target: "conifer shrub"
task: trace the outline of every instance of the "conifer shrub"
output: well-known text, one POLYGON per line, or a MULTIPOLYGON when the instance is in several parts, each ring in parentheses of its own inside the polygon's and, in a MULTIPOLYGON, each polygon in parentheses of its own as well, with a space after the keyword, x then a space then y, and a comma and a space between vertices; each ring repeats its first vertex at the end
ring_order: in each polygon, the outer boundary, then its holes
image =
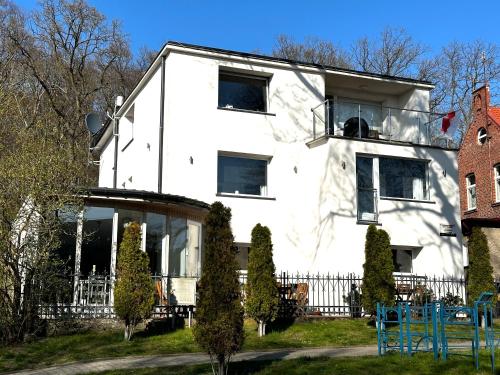
POLYGON ((468 241, 469 262, 468 277, 467 283, 468 287, 468 305, 472 306, 473 304, 479 297, 482 292, 491 292, 495 293, 493 274, 493 269, 491 265, 489 249, 486 237, 482 230, 478 227, 474 227, 468 241))
POLYGON ((132 222, 125 229, 118 255, 117 266, 117 278, 114 290, 114 309, 117 316, 124 321, 125 327, 124 337, 128 342, 133 335, 136 325, 150 316, 154 303, 154 286, 150 275, 148 254, 141 250, 141 228, 138 223, 132 222))
POLYGON ((373 223, 368 228, 366 236, 365 247, 365 262, 363 266, 362 302, 364 310, 373 316, 376 312, 376 306, 377 302, 383 303, 387 306, 393 306, 395 301, 395 282, 393 274, 394 268, 390 243, 390 236, 383 230, 378 230, 373 223))
POLYGON ((199 293, 196 314, 196 324, 193 331, 196 342, 209 354, 214 368, 214 362, 218 363, 218 371, 220 375, 225 374, 232 354, 240 350, 244 340, 243 321, 243 312, 238 274, 238 266, 236 258, 236 249, 230 225, 231 215, 231 209, 224 207, 219 201, 212 204, 206 220, 205 241, 205 257, 198 289, 199 293))
POLYGON ((272 248, 271 233, 268 227, 263 226, 259 223, 252 229, 251 242, 248 264, 248 276, 246 288, 246 301, 245 306, 247 314, 258 322, 258 333, 260 338, 265 335, 266 324, 274 320, 277 316, 280 299, 278 289, 275 272, 275 267, 273 259, 272 248))

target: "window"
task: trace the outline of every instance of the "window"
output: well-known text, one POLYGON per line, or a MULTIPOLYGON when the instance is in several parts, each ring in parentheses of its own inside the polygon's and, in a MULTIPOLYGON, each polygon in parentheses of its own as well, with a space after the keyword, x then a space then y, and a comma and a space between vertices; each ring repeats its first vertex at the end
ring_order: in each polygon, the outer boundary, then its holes
POLYGON ((113 221, 114 209, 101 207, 85 207, 83 227, 83 241, 81 249, 81 257, 80 272, 83 276, 94 275, 94 274, 101 275, 110 273, 113 221))
POLYGON ((162 264, 164 254, 163 245, 163 240, 165 236, 166 217, 163 215, 148 212, 146 215, 146 249, 149 259, 150 270, 152 274, 160 275, 163 273, 162 264))
POLYGON ((468 210, 471 210, 476 208, 477 197, 476 194, 476 186, 475 175, 471 174, 466 177, 467 195, 467 202, 468 210))
POLYGON ((250 245, 248 244, 243 244, 239 243, 241 244, 236 244, 237 248, 237 252, 236 257, 238 265, 238 269, 243 271, 247 271, 248 267, 248 260, 250 249, 250 245))
POLYGON ((267 112, 267 87, 268 79, 264 77, 251 76, 220 71, 219 76, 219 87, 218 106, 224 108, 231 108, 263 112, 267 112))
POLYGON ((380 193, 382 197, 403 198, 407 199, 424 200, 428 199, 427 166, 427 162, 416 160, 392 158, 381 157, 379 160, 380 186, 380 193))
POLYGON ((134 103, 121 120, 119 126, 120 136, 123 140, 122 147, 123 152, 127 147, 134 139, 134 121, 135 105, 134 103))
POLYGON ((377 222, 376 197, 376 193, 373 182, 373 158, 357 156, 356 161, 357 198, 357 215, 358 221, 367 222, 377 222))
POLYGON ((500 202, 500 164, 497 164, 494 168, 495 187, 496 197, 496 202, 500 202))
POLYGON ((487 138, 487 132, 485 128, 480 128, 478 131, 477 139, 479 144, 481 145, 485 143, 487 138))
POLYGON ((412 273, 412 265, 413 255, 411 250, 393 249, 392 250, 394 269, 395 272, 406 273, 412 273))
POLYGON ((218 176, 217 193, 241 194, 248 195, 267 196, 267 170, 268 160, 218 155, 218 176))

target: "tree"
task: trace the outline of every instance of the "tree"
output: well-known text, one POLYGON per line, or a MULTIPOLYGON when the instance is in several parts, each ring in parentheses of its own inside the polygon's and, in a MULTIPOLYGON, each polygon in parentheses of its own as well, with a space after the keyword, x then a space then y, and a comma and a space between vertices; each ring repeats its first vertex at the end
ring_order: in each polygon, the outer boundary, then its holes
POLYGON ((354 45, 352 52, 352 56, 359 69, 368 72, 376 73, 393 76, 414 76, 418 68, 418 64, 425 51, 423 45, 417 42, 402 28, 394 28, 386 27, 380 34, 379 38, 375 40, 371 40, 366 37, 359 39, 354 45))
POLYGON ((468 280, 468 304, 472 306, 473 304, 479 297, 482 292, 495 292, 493 276, 493 269, 491 265, 489 249, 486 237, 480 228, 474 227, 468 241, 469 264, 469 268, 467 276, 468 280))
POLYGON ((225 207, 219 201, 212 204, 206 220, 205 259, 199 284, 199 297, 197 303, 196 317, 197 321, 194 330, 194 337, 197 342, 210 356, 214 372, 214 359, 218 362, 218 375, 225 375, 232 354, 240 350, 244 339, 243 324, 243 309, 241 305, 241 299, 240 286, 238 278, 238 267, 236 259, 236 249, 230 225, 231 215, 230 209, 225 207))
POLYGON ((141 228, 138 223, 132 222, 125 229, 118 256, 117 265, 117 279, 114 290, 114 308, 117 315, 125 324, 125 331, 124 336, 125 340, 129 341, 133 334, 136 325, 150 316, 154 303, 154 288, 149 269, 149 259, 147 254, 141 250, 141 228))
POLYGON ((69 144, 63 140, 54 139, 47 131, 45 124, 37 124, 28 128, 16 126, 15 109, 10 104, 11 96, 5 95, 0 109, 0 341, 15 342, 23 340, 26 335, 35 334, 39 331, 38 306, 49 299, 67 303, 59 294, 71 283, 64 277, 65 265, 57 261, 57 250, 60 244, 61 222, 56 212, 72 206, 77 210, 83 204, 77 195, 79 191, 78 186, 85 183, 85 176, 82 176, 80 166, 71 161, 69 144))
POLYGON ((272 250, 271 233, 268 227, 258 224, 252 229, 251 242, 248 264, 248 276, 246 290, 246 306, 247 314, 258 322, 258 333, 260 337, 265 335, 266 324, 276 318, 278 310, 279 301, 279 297, 275 273, 275 266, 273 261, 272 250))
POLYGON ((362 301, 365 311, 373 315, 376 311, 376 306, 377 302, 390 306, 394 305, 395 283, 393 274, 394 268, 389 235, 383 230, 378 230, 373 223, 368 228, 366 236, 365 247, 365 262, 363 266, 364 271, 362 289, 362 301))
POLYGON ((352 67, 349 61, 349 57, 344 50, 334 45, 332 42, 313 37, 306 38, 304 42, 300 43, 295 41, 292 37, 285 35, 278 35, 275 46, 272 52, 273 56, 286 59, 307 62, 322 65, 333 66, 343 68, 350 68, 352 67))

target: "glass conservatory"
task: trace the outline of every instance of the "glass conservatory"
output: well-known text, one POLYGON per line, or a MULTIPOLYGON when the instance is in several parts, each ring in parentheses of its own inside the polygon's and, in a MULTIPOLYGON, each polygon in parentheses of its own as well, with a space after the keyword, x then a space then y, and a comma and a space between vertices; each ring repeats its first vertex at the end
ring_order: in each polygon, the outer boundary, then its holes
POLYGON ((60 217, 64 228, 59 254, 73 274, 73 306, 89 306, 94 305, 113 306, 113 289, 117 259, 124 230, 129 223, 138 222, 142 228, 142 250, 148 254, 151 274, 154 281, 157 305, 195 305, 196 282, 200 275, 203 256, 202 236, 204 219, 209 207, 206 203, 184 197, 143 191, 102 188, 93 188, 84 198, 85 206, 81 212, 61 212, 60 217))

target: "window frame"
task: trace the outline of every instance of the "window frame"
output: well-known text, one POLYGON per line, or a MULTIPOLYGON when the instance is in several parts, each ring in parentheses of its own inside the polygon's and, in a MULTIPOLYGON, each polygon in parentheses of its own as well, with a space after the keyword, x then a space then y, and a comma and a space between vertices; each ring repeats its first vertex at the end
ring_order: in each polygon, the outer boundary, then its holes
POLYGON ((478 130, 477 135, 477 142, 480 146, 481 145, 485 144, 488 136, 488 132, 487 131, 484 127, 480 127, 478 130), (482 133, 483 130, 484 132, 484 134, 480 134, 482 133))
POLYGON ((133 142, 134 138, 135 116, 135 103, 133 103, 127 111, 123 118, 127 120, 127 122, 120 121, 120 130, 122 126, 127 126, 130 128, 125 132, 119 130, 120 134, 124 139, 124 144, 121 150, 122 152, 126 150, 129 145, 133 142))
POLYGON ((225 196, 247 198, 270 199, 275 199, 270 196, 269 191, 269 166, 273 156, 250 154, 219 151, 217 155, 217 196, 225 196), (219 158, 221 157, 234 158, 252 160, 258 160, 266 162, 265 167, 265 193, 260 195, 228 192, 219 191, 219 158))
POLYGON ((493 167, 494 169, 494 177, 495 195, 495 203, 500 203, 500 163, 498 163, 493 167))
POLYGON ((477 209, 477 185, 474 173, 469 173, 466 177, 466 185, 467 205, 467 210, 469 211, 477 209), (472 206, 472 192, 471 194, 472 189, 474 189, 475 195, 475 204, 476 205, 472 206), (471 180, 469 179, 474 176, 474 184, 471 184, 471 180))
POLYGON ((253 72, 245 72, 235 71, 227 69, 219 68, 218 79, 217 84, 218 82, 217 108, 225 110, 245 112, 263 114, 269 114, 269 109, 270 105, 269 100, 269 86, 272 75, 263 75, 253 74, 253 72), (259 80, 264 82, 264 91, 263 89, 264 96, 263 100, 264 104, 264 110, 254 110, 242 108, 235 107, 221 106, 219 105, 220 95, 220 88, 221 76, 229 76, 242 78, 247 79, 259 80))

